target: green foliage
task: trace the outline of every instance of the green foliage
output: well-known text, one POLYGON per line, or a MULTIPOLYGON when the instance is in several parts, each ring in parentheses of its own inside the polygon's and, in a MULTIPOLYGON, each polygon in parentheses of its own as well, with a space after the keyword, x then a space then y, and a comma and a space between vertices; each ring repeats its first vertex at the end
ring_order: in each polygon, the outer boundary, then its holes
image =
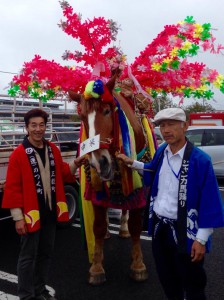
POLYGON ((205 102, 206 103, 201 104, 197 102, 196 102, 191 105, 189 105, 181 108, 185 109, 184 110, 186 114, 187 118, 187 120, 189 119, 189 115, 190 113, 201 112, 211 112, 215 111, 215 109, 212 105, 205 102))
POLYGON ((157 96, 152 104, 152 108, 155 115, 159 110, 160 110, 171 107, 177 107, 177 105, 173 103, 172 99, 171 99, 165 95, 159 95, 161 96, 157 96))
MULTIPOLYGON (((206 98, 202 104, 201 104, 198 102, 197 101, 190 105, 180 107, 185 111, 187 118, 188 120, 189 118, 189 114, 195 112, 211 112, 215 111, 215 109, 211 104, 207 103, 206 98)), ((152 106, 154 114, 155 114, 160 110, 171 107, 179 107, 179 105, 174 103, 173 104, 173 100, 165 95, 160 94, 162 95, 157 96, 152 104, 152 106)))

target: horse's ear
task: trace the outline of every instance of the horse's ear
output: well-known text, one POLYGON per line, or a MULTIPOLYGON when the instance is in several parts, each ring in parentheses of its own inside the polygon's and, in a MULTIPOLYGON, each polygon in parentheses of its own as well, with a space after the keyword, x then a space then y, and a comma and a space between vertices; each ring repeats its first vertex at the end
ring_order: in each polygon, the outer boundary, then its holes
POLYGON ((80 103, 81 99, 81 94, 76 93, 71 90, 69 90, 68 93, 70 100, 72 100, 78 103, 80 103))
POLYGON ((110 79, 106 84, 107 87, 110 92, 112 93, 113 89, 114 89, 117 78, 119 78, 121 74, 122 71, 119 68, 119 67, 116 68, 111 71, 111 73, 112 75, 110 79))
POLYGON ((114 74, 106 84, 107 87, 110 92, 111 94, 115 86, 115 83, 117 78, 117 74, 114 74))

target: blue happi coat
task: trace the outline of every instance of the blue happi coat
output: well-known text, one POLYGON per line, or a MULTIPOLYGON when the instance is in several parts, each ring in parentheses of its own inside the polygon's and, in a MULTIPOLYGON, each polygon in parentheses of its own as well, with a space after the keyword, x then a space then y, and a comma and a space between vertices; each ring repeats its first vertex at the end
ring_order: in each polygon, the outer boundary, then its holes
MULTIPOLYGON (((197 147, 193 147, 189 158, 188 177, 186 185, 186 193, 187 227, 186 237, 187 241, 187 252, 190 253, 192 245, 196 236, 198 228, 209 228, 224 227, 224 207, 216 178, 214 172, 210 157, 204 152, 197 147)), ((167 145, 165 142, 164 144, 159 147, 154 156, 152 162, 144 164, 144 169, 150 169, 155 172, 144 171, 143 176, 144 184, 151 187, 150 192, 149 219, 149 227, 148 229, 149 235, 152 235, 152 221, 154 200, 158 192, 158 188, 159 172, 163 161, 164 151, 167 145)), ((206 251, 209 252, 210 248, 210 239, 206 245, 206 251)))

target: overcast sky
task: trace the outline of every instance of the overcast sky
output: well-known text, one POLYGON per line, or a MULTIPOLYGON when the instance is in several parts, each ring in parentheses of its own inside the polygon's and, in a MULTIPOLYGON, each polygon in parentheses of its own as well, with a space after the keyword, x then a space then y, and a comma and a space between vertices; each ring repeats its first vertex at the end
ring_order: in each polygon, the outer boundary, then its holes
MULTIPOLYGON (((217 39, 218 43, 224 44, 224 26, 223 1, 219 0, 105 0, 70 0, 69 2, 75 11, 82 14, 82 19, 97 17, 101 16, 116 21, 121 27, 118 37, 122 49, 127 56, 128 62, 132 63, 134 59, 163 29, 166 24, 175 24, 179 21, 184 20, 186 16, 193 16, 198 23, 211 23, 213 28, 218 30, 213 32, 217 39)), ((16 73, 21 70, 23 63, 32 59, 35 54, 39 54, 42 58, 53 60, 67 66, 68 62, 62 61, 61 57, 65 50, 69 50, 73 51, 79 48, 79 44, 75 40, 64 33, 57 25, 63 17, 61 8, 59 4, 58 0, 0 0, 0 71, 16 73)), ((196 60, 206 62, 209 67, 216 69, 224 75, 224 55, 209 55, 201 55, 196 60)), ((8 92, 5 88, 11 80, 13 75, 0 72, 0 93, 4 93, 8 92)), ((224 109, 224 95, 220 93, 216 93, 217 104, 210 102, 219 109, 224 109)), ((183 103, 187 105, 187 100, 183 103)), ((68 64, 72 65, 71 60, 68 64)))

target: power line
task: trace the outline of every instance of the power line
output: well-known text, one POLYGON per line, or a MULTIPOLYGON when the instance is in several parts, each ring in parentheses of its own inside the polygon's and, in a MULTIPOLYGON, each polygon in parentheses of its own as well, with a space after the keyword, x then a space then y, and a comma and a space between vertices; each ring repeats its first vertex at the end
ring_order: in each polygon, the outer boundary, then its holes
POLYGON ((5 71, 1 71, 0 69, 0 73, 12 74, 17 75, 18 73, 11 72, 5 71))

